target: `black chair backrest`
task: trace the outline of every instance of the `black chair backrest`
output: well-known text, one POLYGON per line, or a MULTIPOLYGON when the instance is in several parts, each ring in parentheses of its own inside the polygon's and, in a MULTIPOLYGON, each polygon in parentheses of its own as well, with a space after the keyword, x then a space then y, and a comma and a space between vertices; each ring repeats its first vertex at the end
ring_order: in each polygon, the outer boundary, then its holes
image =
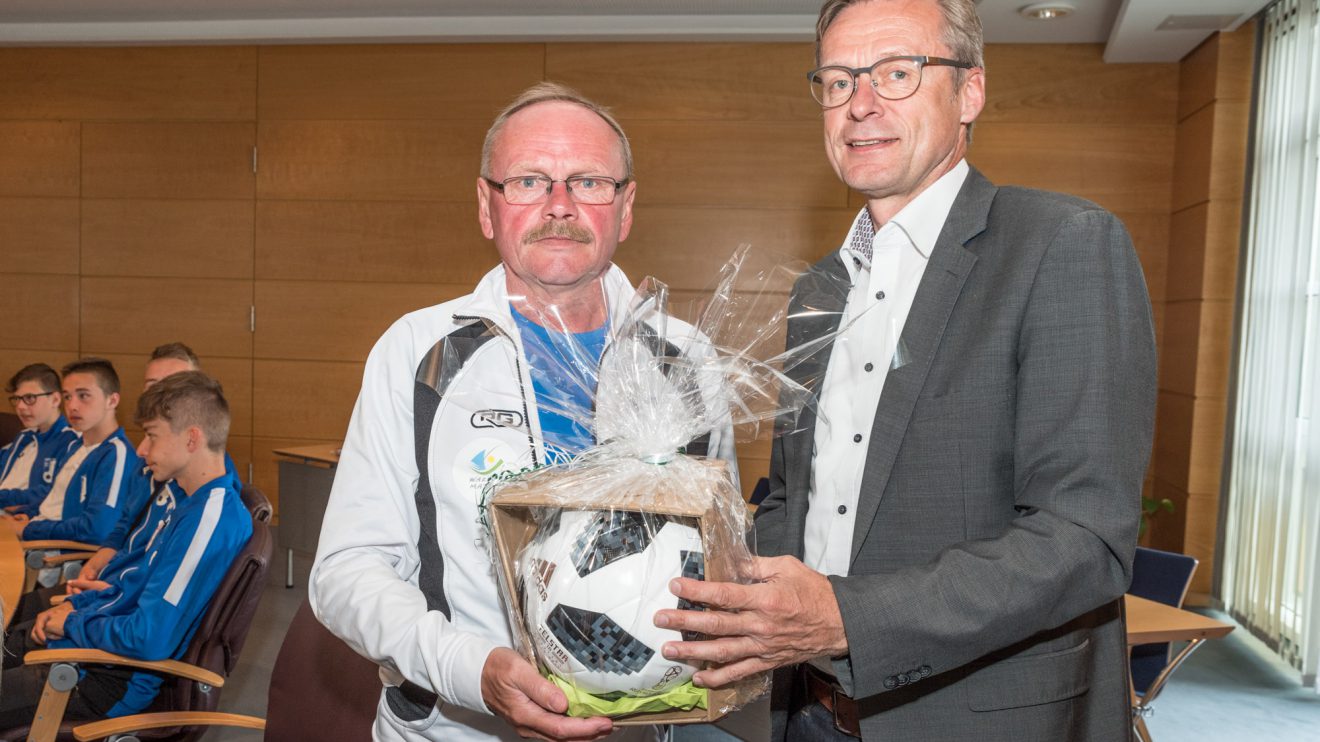
MULTIPOLYGON (((1138 547, 1133 561, 1133 580, 1128 592, 1141 597, 1175 607, 1181 607, 1199 561, 1189 555, 1138 547)), ((1169 662, 1169 644, 1161 643, 1133 647, 1131 654, 1131 669, 1134 690, 1143 694, 1150 685, 1169 662)))
MULTIPOLYGON (((274 550, 273 539, 266 521, 261 516, 269 517, 270 504, 260 490, 249 485, 243 488, 243 499, 253 517, 253 532, 248 542, 238 554, 217 589, 181 661, 207 669, 226 677, 232 673, 249 630, 265 586, 268 569, 274 550)), ((185 679, 167 679, 150 711, 216 711, 220 691, 185 679)), ((187 729, 146 730, 137 734, 140 739, 197 740, 206 730, 205 726, 187 729)))
POLYGON ((16 414, 10 413, 0 413, 0 447, 7 445, 15 439, 24 427, 16 414))
POLYGON ((288 629, 273 668, 269 690, 265 739, 274 742, 299 739, 344 742, 370 742, 381 686, 376 665, 359 655, 317 621, 308 602, 304 600, 288 629))

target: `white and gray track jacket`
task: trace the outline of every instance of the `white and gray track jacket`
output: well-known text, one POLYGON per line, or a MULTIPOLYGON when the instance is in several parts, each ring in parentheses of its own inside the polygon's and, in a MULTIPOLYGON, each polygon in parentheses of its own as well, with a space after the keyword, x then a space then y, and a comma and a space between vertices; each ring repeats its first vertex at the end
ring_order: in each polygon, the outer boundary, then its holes
MULTIPOLYGON (((521 341, 509 309, 504 266, 489 272, 467 296, 407 314, 389 328, 369 354, 334 482, 309 583, 310 602, 319 620, 361 654, 379 664, 384 687, 374 733, 380 740, 467 740, 518 739, 512 728, 487 710, 480 693, 480 675, 488 654, 497 646, 512 646, 511 632, 501 602, 478 506, 485 482, 493 474, 544 463, 535 398, 521 341)), ((688 446, 689 453, 718 456, 736 464, 733 437, 726 428, 688 446)), ((601 280, 610 308, 625 308, 634 291, 623 272, 613 265, 601 280)))

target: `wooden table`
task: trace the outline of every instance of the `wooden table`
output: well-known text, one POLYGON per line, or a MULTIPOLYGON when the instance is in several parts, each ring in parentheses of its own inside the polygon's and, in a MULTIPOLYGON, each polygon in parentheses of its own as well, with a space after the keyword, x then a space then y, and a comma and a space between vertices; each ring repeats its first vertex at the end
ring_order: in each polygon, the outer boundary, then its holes
POLYGON ((26 573, 23 551, 19 545, 18 537, 10 528, 0 525, 0 598, 3 602, 3 628, 8 626, 21 597, 26 573))
POLYGON ((334 443, 276 449, 274 453, 279 457, 279 501, 280 507, 279 536, 280 544, 286 551, 286 587, 293 587, 293 556, 295 551, 308 555, 315 555, 320 529, 338 461, 341 444, 334 443))
POLYGON ((1130 648, 1135 645, 1187 641, 1187 645, 1178 652, 1142 696, 1131 690, 1133 729, 1142 742, 1151 742, 1151 737, 1145 723, 1145 717, 1151 713, 1150 705, 1159 694, 1170 676, 1188 657, 1208 639, 1222 638, 1233 630, 1234 626, 1199 614, 1128 594, 1124 598, 1127 623, 1127 643, 1130 648))

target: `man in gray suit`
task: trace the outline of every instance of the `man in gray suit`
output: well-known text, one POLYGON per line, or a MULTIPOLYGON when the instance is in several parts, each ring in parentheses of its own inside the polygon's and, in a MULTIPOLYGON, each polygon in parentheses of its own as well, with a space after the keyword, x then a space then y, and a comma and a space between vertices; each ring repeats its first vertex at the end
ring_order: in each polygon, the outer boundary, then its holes
MULTIPOLYGON (((993 185, 964 161, 973 123, 985 103, 981 29, 972 0, 829 0, 821 10, 813 93, 822 106, 827 154, 841 179, 868 199, 841 247, 798 283, 794 308, 840 309, 849 326, 818 359, 825 368, 798 368, 799 377, 823 372, 819 411, 773 444, 770 493, 756 515, 760 557, 749 585, 676 580, 675 593, 708 606, 707 612, 660 611, 656 623, 710 635, 707 641, 666 644, 666 656, 713 662, 695 681, 713 687, 773 667, 772 720, 775 739, 962 740, 989 742, 1123 741, 1130 734, 1121 596, 1129 584, 1142 482, 1151 444, 1155 393, 1155 353, 1148 295, 1129 237, 1118 219, 1093 204, 1066 195, 993 185), (845 277, 853 286, 847 295, 822 300, 819 276, 845 277)), ((832 332, 838 324, 803 311, 788 329, 790 346, 832 332)))

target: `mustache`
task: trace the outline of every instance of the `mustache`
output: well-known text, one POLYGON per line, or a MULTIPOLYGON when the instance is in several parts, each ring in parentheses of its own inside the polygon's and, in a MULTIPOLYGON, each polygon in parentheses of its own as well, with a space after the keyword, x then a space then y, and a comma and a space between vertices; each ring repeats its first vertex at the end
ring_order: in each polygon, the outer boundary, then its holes
POLYGON ((522 240, 525 245, 547 238, 566 239, 585 244, 589 244, 595 240, 590 231, 572 222, 560 221, 550 221, 526 233, 522 240))

